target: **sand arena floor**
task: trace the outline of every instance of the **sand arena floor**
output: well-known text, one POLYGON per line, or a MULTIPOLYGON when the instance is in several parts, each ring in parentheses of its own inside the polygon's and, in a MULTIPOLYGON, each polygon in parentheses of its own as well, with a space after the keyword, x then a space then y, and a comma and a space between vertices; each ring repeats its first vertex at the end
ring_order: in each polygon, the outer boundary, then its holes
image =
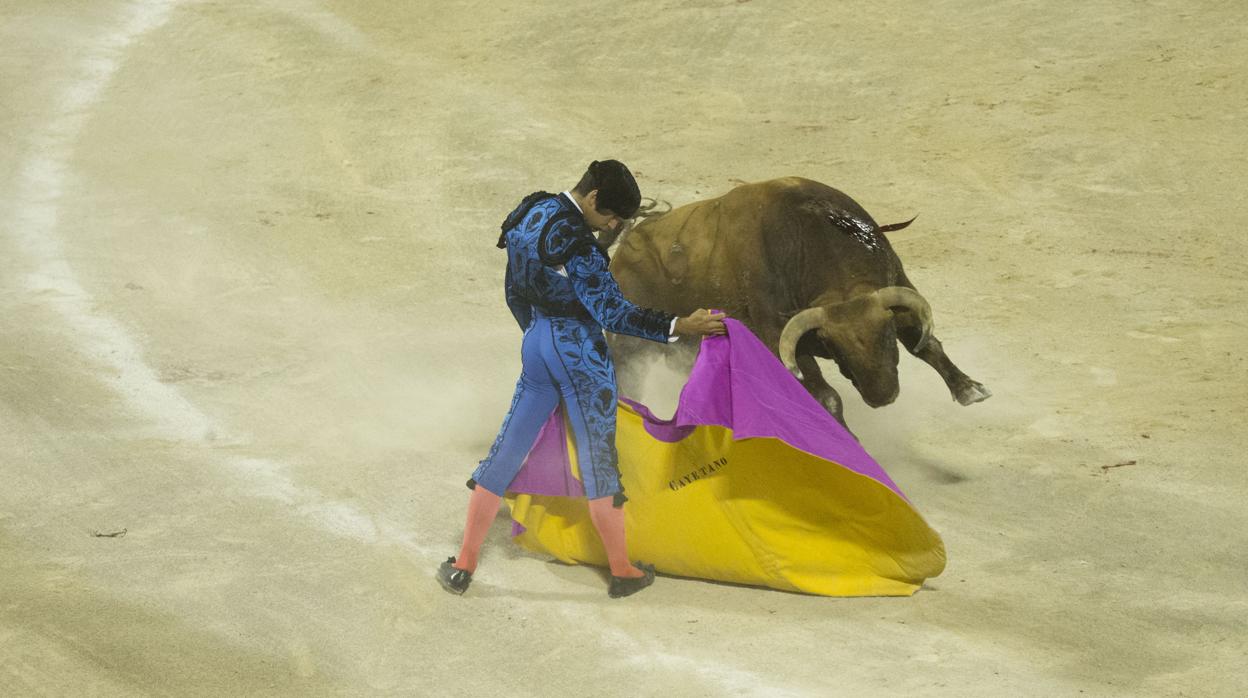
POLYGON ((733 1, 599 3, 161 2, 16 2, 0 9, 0 695, 663 695, 1234 696, 1247 694, 1245 347, 1245 125, 1248 10, 1232 2, 860 3, 733 1), (517 376, 519 335, 502 301, 496 224, 524 193, 571 186, 590 158, 618 157, 633 166, 645 193, 679 204, 723 192, 738 182, 801 174, 847 191, 884 223, 920 215, 893 243, 930 302, 949 355, 996 396, 969 409, 955 405, 932 370, 904 355, 900 400, 872 412, 845 388, 851 425, 947 541, 949 568, 913 598, 836 600, 669 578, 626 602, 608 601, 599 571, 561 566, 513 548, 498 524, 469 597, 451 598, 430 577, 434 564, 455 550, 465 504, 464 479, 491 442, 517 376))

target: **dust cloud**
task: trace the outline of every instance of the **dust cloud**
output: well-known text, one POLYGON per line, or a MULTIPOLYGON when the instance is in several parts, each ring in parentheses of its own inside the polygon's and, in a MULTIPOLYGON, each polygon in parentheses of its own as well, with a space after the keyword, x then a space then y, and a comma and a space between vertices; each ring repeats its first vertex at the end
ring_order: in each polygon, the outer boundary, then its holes
MULTIPOLYGON (((1238 3, 878 3, 640 2, 596 5, 592 14, 549 3, 391 3, 320 0, 273 4, 116 0, 76 3, 17 1, 0 6, 0 555, 1 695, 405 694, 453 684, 467 694, 656 692, 683 695, 1245 695, 1246 439, 1242 306, 1248 287, 1248 203, 1232 194, 1248 172, 1242 154, 1248 44, 1238 3), (971 408, 955 404, 933 370, 903 353, 898 401, 872 411, 826 362, 852 429, 947 543, 949 567, 912 598, 834 600, 667 577, 623 604, 607 599, 602 573, 520 552, 496 526, 469 596, 450 598, 430 575, 458 547, 469 473, 494 440, 519 374, 520 332, 503 304, 497 223, 528 192, 570 188, 592 158, 627 161, 645 194, 680 205, 723 193, 736 184, 797 174, 843 189, 882 222, 921 216, 890 237, 911 279, 933 306, 937 332, 953 361, 995 394, 971 408)), ((639 397, 663 416, 672 414, 684 375, 657 365, 639 397)))

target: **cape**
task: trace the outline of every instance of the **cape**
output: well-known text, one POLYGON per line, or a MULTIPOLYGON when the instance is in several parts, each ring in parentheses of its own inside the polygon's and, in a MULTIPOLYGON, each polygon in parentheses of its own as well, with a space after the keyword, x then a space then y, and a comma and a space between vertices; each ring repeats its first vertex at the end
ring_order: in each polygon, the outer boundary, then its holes
MULTIPOLYGON (((727 336, 705 338, 672 419, 658 419, 646 406, 623 397, 618 404, 617 437, 622 481, 630 502, 624 507, 630 558, 655 565, 659 573, 831 596, 913 595, 926 579, 941 574, 946 560, 943 542, 876 461, 801 385, 763 343, 738 321, 727 319, 727 336)), ((544 427, 507 495, 513 521, 513 541, 530 550, 549 554, 567 563, 606 566, 606 555, 591 522, 562 410, 556 410, 544 427)))

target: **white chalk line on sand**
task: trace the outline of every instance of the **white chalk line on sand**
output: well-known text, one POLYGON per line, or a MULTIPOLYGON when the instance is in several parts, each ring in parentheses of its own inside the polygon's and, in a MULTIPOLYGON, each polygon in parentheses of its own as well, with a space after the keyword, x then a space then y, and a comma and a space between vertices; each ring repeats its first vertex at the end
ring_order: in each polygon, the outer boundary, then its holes
POLYGON ((798 698, 811 694, 810 692, 773 685, 768 677, 705 657, 691 657, 672 653, 659 648, 655 641, 641 641, 618 629, 609 629, 603 632, 603 640, 618 647, 625 663, 640 670, 649 671, 660 669, 695 677, 707 684, 717 686, 716 695, 729 696, 755 696, 769 698, 798 698))
MULTIPOLYGON (((144 360, 141 349, 122 325, 94 308, 94 298, 83 288, 66 259, 58 236, 60 201, 69 178, 69 163, 89 113, 122 64, 123 52, 146 34, 164 25, 177 1, 134 3, 124 27, 100 39, 80 67, 81 76, 62 93, 55 115, 44 130, 33 137, 33 153, 20 168, 13 235, 34 262, 35 269, 24 278, 25 288, 52 307, 76 333, 78 351, 113 370, 105 379, 140 414, 149 418, 163 435, 174 440, 210 448, 214 440, 232 441, 221 427, 174 388, 164 383, 144 360)), ((396 525, 295 483, 284 464, 271 459, 230 455, 225 462, 229 471, 249 484, 251 495, 288 505, 331 533, 365 542, 388 541, 428 558, 438 553, 416 542, 413 535, 396 525)), ((622 630, 603 628, 603 641, 619 646, 628 663, 690 672, 734 695, 797 696, 792 690, 768 685, 766 676, 642 645, 622 630)), ((322 33, 358 49, 361 33, 326 12, 310 17, 310 23, 322 33)), ((570 609, 560 608, 568 617, 580 617, 570 609)))
MULTIPOLYGON (((122 65, 126 48, 166 23, 177 1, 132 3, 122 27, 98 39, 77 67, 79 73, 60 95, 53 118, 33 136, 31 152, 18 173, 18 194, 11 233, 33 262, 34 269, 24 277, 24 288, 56 311, 74 332, 77 351, 107 367, 101 377, 139 413, 149 419, 164 438, 209 448, 226 431, 171 386, 165 384, 143 358, 141 348, 120 323, 96 309, 93 297, 83 288, 66 259, 58 232, 61 200, 70 177, 70 163, 78 139, 96 103, 122 65)), ((434 556, 434 551, 418 544, 412 535, 398 526, 339 501, 330 500, 313 489, 295 484, 284 464, 269 459, 231 456, 224 461, 229 471, 247 481, 251 495, 284 503, 331 533, 365 542, 392 542, 426 557, 434 556)))

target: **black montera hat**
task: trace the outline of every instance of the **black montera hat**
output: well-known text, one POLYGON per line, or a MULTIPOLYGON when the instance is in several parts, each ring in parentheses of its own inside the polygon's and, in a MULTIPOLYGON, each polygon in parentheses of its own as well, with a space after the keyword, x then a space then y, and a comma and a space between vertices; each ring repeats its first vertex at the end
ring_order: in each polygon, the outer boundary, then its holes
POLYGON ((598 209, 608 209, 623 218, 632 218, 639 208, 641 199, 639 188, 631 172, 622 162, 615 160, 592 161, 587 171, 593 178, 598 191, 597 204, 598 209))

